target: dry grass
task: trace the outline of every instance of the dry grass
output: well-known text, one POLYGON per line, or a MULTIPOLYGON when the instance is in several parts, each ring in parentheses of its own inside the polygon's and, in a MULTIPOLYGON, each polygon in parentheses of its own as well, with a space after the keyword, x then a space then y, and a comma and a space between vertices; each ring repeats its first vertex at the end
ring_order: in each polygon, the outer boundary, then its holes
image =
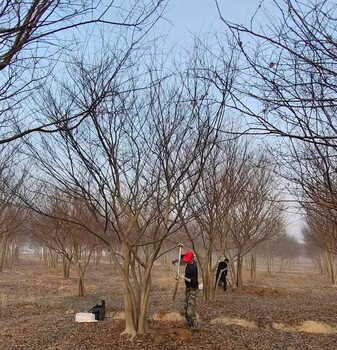
POLYGON ((257 282, 247 282, 243 290, 230 290, 226 293, 220 290, 214 303, 198 300, 198 315, 201 331, 193 336, 186 328, 181 312, 183 304, 184 286, 180 284, 176 300, 172 302, 175 270, 165 271, 160 267, 156 267, 149 313, 151 330, 150 334, 138 337, 131 343, 127 337, 120 336, 124 326, 123 301, 123 286, 120 279, 107 264, 97 270, 91 269, 86 276, 87 295, 80 298, 76 296, 77 283, 75 276, 67 280, 62 279, 60 270, 54 270, 37 261, 29 260, 23 261, 0 274, 1 290, 0 349, 4 350, 25 349, 42 350, 133 349, 233 349, 237 350, 244 349, 336 349, 337 321, 336 317, 337 301, 336 295, 337 290, 330 285, 328 277, 315 273, 312 266, 298 265, 283 273, 275 273, 271 278, 263 272, 258 273, 257 282), (104 298, 107 305, 107 317, 105 321, 97 323, 75 323, 75 313, 85 311, 104 298))

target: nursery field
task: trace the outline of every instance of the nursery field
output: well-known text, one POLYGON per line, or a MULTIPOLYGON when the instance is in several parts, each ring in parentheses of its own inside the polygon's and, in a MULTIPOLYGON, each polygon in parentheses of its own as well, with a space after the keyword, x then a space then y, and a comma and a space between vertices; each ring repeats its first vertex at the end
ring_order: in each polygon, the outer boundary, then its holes
POLYGON ((184 286, 180 284, 176 299, 172 301, 174 282, 174 268, 168 271, 159 266, 155 267, 149 314, 150 319, 151 333, 143 336, 137 336, 131 343, 128 337, 119 335, 124 330, 123 309, 123 286, 119 277, 108 264, 103 264, 97 269, 91 268, 86 275, 86 297, 77 297, 77 281, 74 271, 68 281, 62 278, 61 267, 56 270, 31 257, 27 256, 10 268, 5 269, 0 276, 0 296, 1 300, 0 321, 0 349, 5 350, 19 349, 26 350, 52 350, 139 349, 143 350, 154 349, 217 349, 221 350, 262 349, 292 350, 296 349, 331 350, 337 348, 337 289, 331 286, 328 276, 321 275, 309 264, 294 264, 291 268, 282 272, 277 272, 271 277, 260 271, 255 282, 247 282, 242 290, 230 289, 225 293, 220 289, 214 303, 203 301, 200 294, 197 307, 200 331, 193 335, 186 329, 184 320, 180 314, 183 306, 184 286), (75 313, 85 312, 102 299, 106 299, 106 320, 96 323, 75 323, 75 313))

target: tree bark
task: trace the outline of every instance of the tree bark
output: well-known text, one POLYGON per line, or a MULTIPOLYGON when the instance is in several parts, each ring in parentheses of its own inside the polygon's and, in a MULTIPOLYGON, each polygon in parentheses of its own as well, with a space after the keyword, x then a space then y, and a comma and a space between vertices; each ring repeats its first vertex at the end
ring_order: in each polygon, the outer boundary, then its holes
POLYGON ((62 258, 63 276, 66 279, 68 279, 70 275, 70 262, 67 258, 63 256, 62 258))
POLYGON ((84 269, 79 261, 78 262, 77 264, 78 268, 78 296, 84 296, 85 294, 84 276, 84 269))
POLYGON ((236 287, 241 288, 242 288, 243 284, 242 271, 242 258, 239 253, 237 257, 237 266, 236 283, 236 287))
POLYGON ((256 277, 256 258, 253 253, 251 256, 250 267, 250 276, 252 281, 255 281, 256 277))
POLYGON ((2 238, 2 241, 0 254, 0 272, 2 272, 5 265, 6 258, 8 253, 8 241, 9 239, 7 234, 4 234, 2 238))
POLYGON ((329 273, 333 287, 334 286, 336 285, 336 270, 333 262, 333 258, 331 253, 329 252, 327 252, 327 260, 329 269, 329 273))

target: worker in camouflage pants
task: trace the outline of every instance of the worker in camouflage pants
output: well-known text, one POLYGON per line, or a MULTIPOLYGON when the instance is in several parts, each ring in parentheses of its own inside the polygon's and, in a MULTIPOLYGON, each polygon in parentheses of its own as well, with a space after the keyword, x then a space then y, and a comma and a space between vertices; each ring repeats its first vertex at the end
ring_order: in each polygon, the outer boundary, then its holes
POLYGON ((197 290, 192 288, 186 288, 185 295, 185 303, 184 307, 186 320, 188 327, 193 331, 197 331, 198 329, 196 314, 196 306, 197 294, 197 290))
POLYGON ((184 254, 182 254, 182 260, 186 263, 185 276, 178 276, 184 278, 186 287, 185 298, 185 306, 184 304, 186 321, 188 326, 192 332, 198 331, 198 327, 196 313, 196 304, 198 288, 199 283, 198 282, 198 271, 197 266, 194 260, 194 255, 192 251, 188 251, 184 254))

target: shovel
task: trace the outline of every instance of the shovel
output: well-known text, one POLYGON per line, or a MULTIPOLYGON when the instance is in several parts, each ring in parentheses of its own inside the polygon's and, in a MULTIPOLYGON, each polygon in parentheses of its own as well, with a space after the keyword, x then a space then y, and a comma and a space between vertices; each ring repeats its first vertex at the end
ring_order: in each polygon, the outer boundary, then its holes
POLYGON ((178 257, 177 272, 175 285, 173 294, 172 299, 173 301, 175 298, 177 293, 179 282, 180 267, 181 257, 182 246, 180 244, 179 247, 179 253, 178 257))

